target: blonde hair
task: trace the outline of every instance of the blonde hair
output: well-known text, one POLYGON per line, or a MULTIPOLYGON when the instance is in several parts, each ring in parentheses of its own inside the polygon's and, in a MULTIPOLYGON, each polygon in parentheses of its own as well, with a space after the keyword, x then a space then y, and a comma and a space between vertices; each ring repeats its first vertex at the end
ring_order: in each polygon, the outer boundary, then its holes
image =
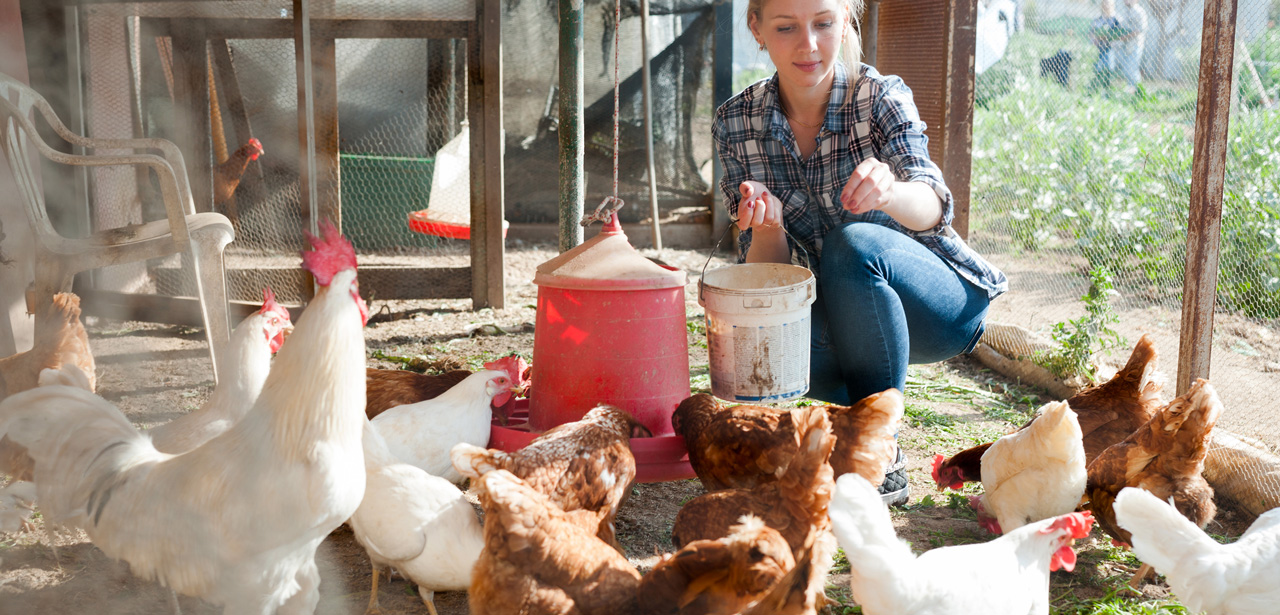
MULTIPOLYGON (((841 49, 838 56, 848 69, 853 70, 861 61, 860 17, 864 7, 864 0, 835 0, 845 9, 846 17, 843 24, 845 29, 841 49)), ((761 19, 761 11, 764 4, 767 0, 749 0, 746 12, 748 23, 753 16, 758 24, 761 19)))

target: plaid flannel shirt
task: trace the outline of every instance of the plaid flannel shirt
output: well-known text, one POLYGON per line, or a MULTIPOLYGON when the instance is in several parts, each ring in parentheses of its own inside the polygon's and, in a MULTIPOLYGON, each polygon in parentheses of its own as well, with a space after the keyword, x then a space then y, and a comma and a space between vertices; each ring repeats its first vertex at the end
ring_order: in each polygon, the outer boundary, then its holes
MULTIPOLYGON (((950 226, 953 216, 953 199, 938 168, 928 157, 926 136, 909 88, 896 76, 882 76, 872 67, 860 65, 861 71, 852 88, 857 98, 844 105, 850 85, 845 66, 837 64, 825 120, 818 136, 818 145, 807 161, 801 162, 796 140, 778 103, 778 77, 760 81, 725 102, 717 111, 711 132, 724 172, 720 187, 729 215, 736 220, 740 193, 738 187, 746 179, 760 182, 783 203, 783 223, 792 237, 787 239, 795 259, 797 248, 805 250, 810 265, 817 274, 823 237, 832 229, 852 220, 887 226, 914 238, 948 263, 958 274, 983 289, 993 298, 1007 290, 1007 277, 968 246, 950 226), (923 182, 933 188, 942 202, 943 214, 938 226, 924 231, 906 229, 886 213, 876 210, 856 215, 842 208, 838 197, 854 168, 870 156, 889 164, 898 180, 923 182)), ((744 261, 751 242, 751 229, 739 234, 739 261, 744 261)))

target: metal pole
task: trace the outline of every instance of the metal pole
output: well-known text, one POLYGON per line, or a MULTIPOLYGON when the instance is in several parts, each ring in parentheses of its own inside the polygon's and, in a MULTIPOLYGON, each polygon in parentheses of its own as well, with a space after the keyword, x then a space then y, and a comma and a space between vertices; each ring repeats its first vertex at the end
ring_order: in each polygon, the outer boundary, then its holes
POLYGON ((295 58, 298 71, 298 98, 303 141, 303 180, 301 187, 308 229, 311 233, 318 233, 318 221, 315 145, 316 131, 314 113, 314 83, 311 40, 310 19, 308 4, 305 0, 293 0, 294 23, 295 58))
POLYGON ((655 249, 659 251, 663 249, 659 220, 660 216, 656 188, 652 122, 651 74, 648 36, 649 0, 641 0, 641 37, 643 101, 646 144, 649 198, 651 207, 653 244, 655 249))
POLYGON ((583 229, 580 222, 584 212, 584 166, 583 85, 584 79, 583 32, 583 0, 559 0, 559 122, 558 131, 560 160, 559 165, 560 198, 559 213, 559 250, 563 252, 583 243, 583 229))
MULTIPOLYGON (((733 23, 733 3, 729 1, 715 3, 714 14, 715 24, 713 32, 713 60, 712 109, 717 108, 733 95, 732 65, 734 36, 733 23)), ((723 173, 718 156, 713 151, 713 180, 711 188, 712 197, 711 201, 712 227, 708 243, 714 242, 727 228, 731 222, 723 205, 719 188, 723 173)))
POLYGON ((1217 277, 1230 104, 1233 89, 1233 74, 1237 11, 1237 0, 1206 0, 1204 12, 1191 190, 1184 275, 1183 305, 1176 394, 1185 393, 1195 378, 1207 378, 1209 374, 1217 277))

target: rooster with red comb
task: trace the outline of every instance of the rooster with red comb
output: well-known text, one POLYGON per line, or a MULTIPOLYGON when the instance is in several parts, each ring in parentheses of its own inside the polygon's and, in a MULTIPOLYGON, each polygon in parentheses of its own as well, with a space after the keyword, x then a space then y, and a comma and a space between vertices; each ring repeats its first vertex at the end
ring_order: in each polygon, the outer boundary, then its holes
POLYGON ((35 461, 37 496, 46 520, 83 528, 95 545, 110 557, 126 561, 134 574, 222 607, 226 613, 312 613, 318 603, 320 578, 314 554, 325 537, 354 514, 365 492, 362 434, 365 421, 364 324, 368 311, 359 296, 353 248, 327 221, 303 261, 322 286, 301 316, 292 335, 277 356, 256 403, 237 424, 201 445, 177 456, 161 453, 113 404, 85 390, 69 386, 43 386, 0 401, 0 432, 26 448, 35 461))

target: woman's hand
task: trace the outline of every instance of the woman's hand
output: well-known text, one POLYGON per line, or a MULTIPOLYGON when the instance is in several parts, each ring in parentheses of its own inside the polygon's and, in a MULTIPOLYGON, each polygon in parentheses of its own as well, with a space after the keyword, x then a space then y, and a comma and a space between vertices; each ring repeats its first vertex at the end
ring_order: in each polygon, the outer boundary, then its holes
POLYGON ((741 183, 739 187, 742 197, 738 207, 738 226, 741 231, 759 227, 770 228, 780 228, 782 223, 782 205, 779 199, 770 193, 764 185, 756 181, 749 180, 741 183))
POLYGON ((851 174, 842 191, 840 197, 842 207, 854 214, 883 209, 893 201, 896 178, 890 166, 874 158, 868 158, 858 165, 851 174))

